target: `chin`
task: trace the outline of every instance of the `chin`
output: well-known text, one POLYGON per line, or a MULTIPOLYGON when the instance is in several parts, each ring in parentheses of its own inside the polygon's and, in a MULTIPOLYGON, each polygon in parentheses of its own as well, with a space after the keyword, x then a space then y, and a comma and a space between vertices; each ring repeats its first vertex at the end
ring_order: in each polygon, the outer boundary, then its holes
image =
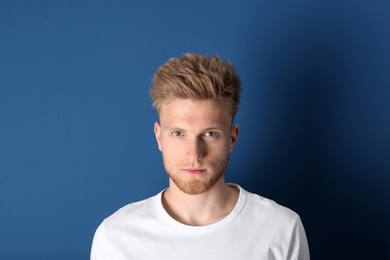
POLYGON ((189 195, 199 195, 207 192, 220 180, 223 175, 224 174, 220 174, 220 175, 213 177, 215 178, 204 180, 198 180, 186 181, 186 182, 172 178, 171 178, 178 188, 183 192, 189 195))

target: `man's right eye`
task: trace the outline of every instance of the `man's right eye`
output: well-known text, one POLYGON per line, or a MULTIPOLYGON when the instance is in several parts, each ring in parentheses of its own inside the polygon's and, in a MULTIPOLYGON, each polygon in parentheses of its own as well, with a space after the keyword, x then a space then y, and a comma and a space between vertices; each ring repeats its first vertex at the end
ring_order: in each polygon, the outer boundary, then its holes
POLYGON ((182 132, 180 131, 173 131, 172 134, 174 136, 182 136, 182 132))

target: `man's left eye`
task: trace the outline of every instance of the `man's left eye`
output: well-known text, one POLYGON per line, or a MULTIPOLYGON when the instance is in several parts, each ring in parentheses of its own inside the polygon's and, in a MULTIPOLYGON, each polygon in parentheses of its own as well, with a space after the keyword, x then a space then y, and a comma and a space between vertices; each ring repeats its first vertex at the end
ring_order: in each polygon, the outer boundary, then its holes
POLYGON ((217 132, 213 131, 208 131, 210 132, 206 132, 205 135, 211 137, 217 136, 218 135, 217 132))

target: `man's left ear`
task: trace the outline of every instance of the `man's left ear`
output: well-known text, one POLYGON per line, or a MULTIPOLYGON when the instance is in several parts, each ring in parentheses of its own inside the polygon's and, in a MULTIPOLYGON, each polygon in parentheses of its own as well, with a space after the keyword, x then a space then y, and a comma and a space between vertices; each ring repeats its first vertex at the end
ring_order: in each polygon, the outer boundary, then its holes
POLYGON ((237 124, 235 125, 231 128, 230 139, 230 147, 229 152, 232 152, 235 144, 236 144, 238 137, 239 131, 239 127, 237 124))

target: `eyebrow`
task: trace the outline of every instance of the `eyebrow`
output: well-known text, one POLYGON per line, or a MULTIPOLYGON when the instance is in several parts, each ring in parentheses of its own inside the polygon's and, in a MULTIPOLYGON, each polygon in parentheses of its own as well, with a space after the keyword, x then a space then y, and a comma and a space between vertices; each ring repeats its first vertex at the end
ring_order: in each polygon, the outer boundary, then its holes
MULTIPOLYGON (((220 126, 211 126, 213 127, 208 127, 204 129, 201 130, 201 132, 206 132, 212 130, 221 130, 224 128, 220 126)), ((184 128, 172 126, 167 126, 162 129, 169 130, 185 130, 184 128)))
POLYGON ((216 126, 214 127, 209 127, 205 129, 201 130, 204 132, 206 132, 212 130, 221 130, 224 128, 216 126))

